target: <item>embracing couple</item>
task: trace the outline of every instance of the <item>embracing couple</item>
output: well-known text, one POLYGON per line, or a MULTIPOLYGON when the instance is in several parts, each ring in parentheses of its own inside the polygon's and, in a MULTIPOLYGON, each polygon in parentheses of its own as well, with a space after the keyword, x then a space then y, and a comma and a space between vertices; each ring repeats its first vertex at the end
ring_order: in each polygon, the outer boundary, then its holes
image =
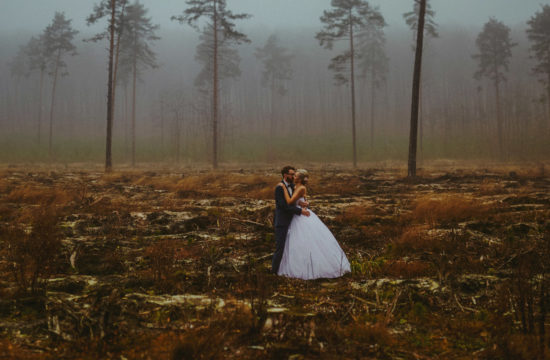
POLYGON ((274 220, 276 247, 272 262, 272 270, 274 274, 303 279, 330 278, 338 277, 350 271, 350 265, 348 260, 338 243, 330 231, 324 224, 308 207, 306 186, 309 179, 308 171, 301 169, 297 170, 290 166, 285 166, 281 172, 283 178, 275 190, 276 207, 274 220))

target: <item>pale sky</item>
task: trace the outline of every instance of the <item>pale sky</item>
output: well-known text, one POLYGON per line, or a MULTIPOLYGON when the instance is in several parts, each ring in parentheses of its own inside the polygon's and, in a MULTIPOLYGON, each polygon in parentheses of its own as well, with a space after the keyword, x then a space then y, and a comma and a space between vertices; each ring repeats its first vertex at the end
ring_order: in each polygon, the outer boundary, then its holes
MULTIPOLYGON (((524 23, 549 0, 432 0, 432 5, 436 13, 436 21, 441 25, 456 25, 481 27, 492 15, 511 26, 524 23)), ((85 24, 85 19, 97 1, 91 0, 0 0, 0 33, 9 33, 23 31, 40 31, 50 22, 56 10, 65 12, 67 17, 73 19, 73 25, 83 32, 93 32, 85 24)), ((243 28, 250 27, 254 28, 265 27, 271 30, 275 28, 300 28, 320 25, 319 18, 323 10, 330 8, 330 0, 227 0, 228 7, 235 12, 246 12, 252 14, 252 18, 241 22, 243 28)), ((185 0, 140 0, 148 8, 154 23, 160 24, 163 30, 182 26, 170 20, 170 16, 180 14, 185 7, 185 0)), ((413 0, 371 0, 370 4, 379 6, 390 27, 403 27, 402 14, 412 7, 413 0)))

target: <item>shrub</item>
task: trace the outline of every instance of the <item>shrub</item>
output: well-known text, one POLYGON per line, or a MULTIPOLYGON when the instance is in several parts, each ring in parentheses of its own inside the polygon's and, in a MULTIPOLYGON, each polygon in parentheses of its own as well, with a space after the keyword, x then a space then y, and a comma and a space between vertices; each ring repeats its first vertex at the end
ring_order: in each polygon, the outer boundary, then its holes
POLYGON ((45 205, 56 204, 63 205, 72 201, 76 201, 78 198, 77 194, 65 189, 40 187, 32 185, 24 185, 14 188, 6 197, 6 201, 16 203, 23 203, 39 205, 45 205))
POLYGON ((417 253, 437 251, 440 249, 440 240, 428 235, 427 232, 427 227, 423 226, 415 226, 409 228, 402 234, 400 238, 394 241, 391 249, 393 254, 397 256, 409 256, 413 253, 417 253))
POLYGON ((362 225, 369 222, 374 214, 375 209, 368 207, 364 205, 351 205, 353 206, 346 207, 341 215, 338 215, 335 220, 338 222, 349 225, 355 226, 362 225))
POLYGON ((3 256, 8 263, 8 268, 12 273, 20 291, 25 292, 30 288, 33 294, 36 290, 40 279, 46 277, 52 273, 58 264, 57 260, 61 247, 61 234, 58 224, 58 218, 56 214, 48 209, 44 209, 35 214, 34 218, 31 224, 30 230, 25 229, 23 224, 13 224, 1 230, 1 237, 3 245, 3 256))
POLYGON ((161 240, 150 246, 146 249, 145 254, 149 258, 155 282, 168 279, 172 276, 174 267, 177 257, 177 245, 174 241, 168 240, 161 240))
POLYGON ((434 272, 429 263, 418 261, 412 261, 408 262, 400 260, 395 261, 386 263, 382 271, 385 274, 393 277, 400 278, 408 279, 426 276, 431 276, 434 272))
POLYGON ((447 225, 456 227, 459 222, 474 218, 480 218, 488 212, 488 207, 480 202, 470 198, 458 195, 447 195, 438 198, 428 197, 420 198, 416 203, 411 215, 412 219, 421 222, 425 222, 433 227, 437 224, 447 225))

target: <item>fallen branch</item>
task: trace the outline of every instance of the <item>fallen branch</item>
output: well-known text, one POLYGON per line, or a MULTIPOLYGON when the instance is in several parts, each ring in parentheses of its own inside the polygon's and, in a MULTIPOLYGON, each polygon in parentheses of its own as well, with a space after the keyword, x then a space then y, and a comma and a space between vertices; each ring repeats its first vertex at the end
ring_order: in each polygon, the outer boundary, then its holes
POLYGON ((368 305, 376 306, 376 303, 366 300, 357 296, 353 294, 350 295, 350 296, 355 299, 364 303, 368 305))
POLYGON ((461 310, 462 312, 466 312, 463 310, 467 310, 473 312, 477 312, 477 310, 467 307, 461 305, 458 299, 456 294, 454 294, 454 298, 457 304, 461 310))
POLYGON ((398 290, 398 291, 391 304, 386 311, 385 322, 386 325, 390 323, 389 322, 394 311, 398 300, 401 294, 401 290, 398 290))
POLYGON ((231 217, 228 219, 239 222, 246 224, 253 225, 265 228, 267 228, 269 227, 265 224, 249 220, 236 218, 235 217, 231 217))

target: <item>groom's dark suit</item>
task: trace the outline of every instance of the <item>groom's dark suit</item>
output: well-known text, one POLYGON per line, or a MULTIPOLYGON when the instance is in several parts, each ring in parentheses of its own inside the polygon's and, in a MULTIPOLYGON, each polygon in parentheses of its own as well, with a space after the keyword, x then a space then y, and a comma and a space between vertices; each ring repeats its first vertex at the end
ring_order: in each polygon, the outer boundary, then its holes
MULTIPOLYGON (((297 207, 293 204, 287 204, 284 194, 284 191, 288 191, 284 182, 282 182, 283 186, 277 186, 275 190, 275 195, 276 207, 274 221, 275 232, 276 248, 272 261, 272 273, 277 274, 284 250, 288 229, 292 219, 293 215, 300 215, 302 210, 301 208, 297 207)), ((292 191, 294 188, 294 184, 290 184, 292 191)))

